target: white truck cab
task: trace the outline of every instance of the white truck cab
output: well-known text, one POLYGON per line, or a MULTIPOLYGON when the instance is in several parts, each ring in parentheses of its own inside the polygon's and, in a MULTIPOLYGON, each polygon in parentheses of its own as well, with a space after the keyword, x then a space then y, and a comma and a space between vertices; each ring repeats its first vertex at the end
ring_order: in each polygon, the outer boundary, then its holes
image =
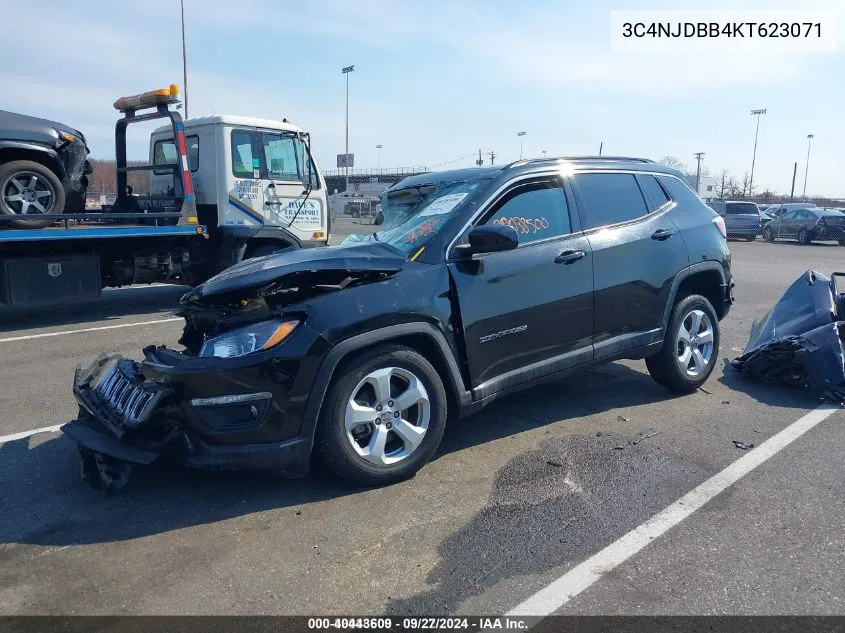
MULTIPOLYGON (((238 258, 268 254, 289 246, 291 234, 298 239, 302 247, 324 246, 328 243, 329 217, 325 183, 320 170, 310 151, 309 135, 289 122, 230 115, 215 115, 185 120, 184 125, 188 163, 200 222, 223 239, 239 240, 244 246, 238 258)), ((173 170, 178 157, 171 126, 163 126, 153 131, 150 140, 150 164, 161 167, 150 172, 150 194, 163 196, 173 185, 173 170)))

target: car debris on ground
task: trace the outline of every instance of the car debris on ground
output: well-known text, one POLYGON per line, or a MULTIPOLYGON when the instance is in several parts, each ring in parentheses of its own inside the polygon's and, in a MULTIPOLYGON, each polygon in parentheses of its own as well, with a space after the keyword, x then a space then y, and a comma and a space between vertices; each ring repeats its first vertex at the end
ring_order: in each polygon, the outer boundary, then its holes
POLYGON ((731 367, 747 376, 757 377, 765 381, 782 383, 818 392, 824 398, 832 402, 845 402, 845 347, 842 340, 845 335, 845 293, 837 292, 836 277, 845 277, 845 273, 833 273, 830 278, 816 271, 806 272, 789 287, 782 297, 762 319, 756 320, 752 326, 750 338, 743 354, 729 363, 731 367))
POLYGON ((751 443, 747 443, 740 441, 736 440, 732 440, 733 444, 738 448, 742 450, 749 450, 754 448, 755 444, 751 443))

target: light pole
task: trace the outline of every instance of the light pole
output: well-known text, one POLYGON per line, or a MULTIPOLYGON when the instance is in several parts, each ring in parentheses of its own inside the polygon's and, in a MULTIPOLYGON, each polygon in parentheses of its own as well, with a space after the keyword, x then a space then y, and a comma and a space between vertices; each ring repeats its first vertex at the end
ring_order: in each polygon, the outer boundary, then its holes
POLYGON ((346 77, 346 120, 345 143, 345 158, 344 162, 345 168, 345 190, 348 190, 349 178, 349 140, 348 136, 349 126, 349 73, 354 71, 354 65, 350 65, 342 68, 342 72, 346 77))
POLYGON ((748 194, 750 197, 752 193, 754 172, 756 157, 756 151, 760 120, 760 115, 766 114, 767 110, 764 108, 762 109, 757 109, 751 110, 751 115, 757 117, 753 155, 752 162, 751 172, 749 180, 748 194))
POLYGON ((517 135, 520 139, 520 160, 524 159, 523 158, 523 140, 526 135, 526 131, 519 131, 517 135))
POLYGON ((378 168, 380 171, 380 157, 383 146, 382 144, 377 144, 376 146, 378 157, 378 168))
POLYGON ((184 10, 184 0, 180 0, 181 16, 181 30, 182 42, 183 64, 183 77, 184 99, 184 109, 185 119, 189 118, 188 111, 188 90, 186 64, 186 46, 185 33, 184 10))
POLYGON ((803 192, 802 198, 806 199, 807 180, 809 161, 810 155, 811 141, 814 136, 812 133, 807 135, 808 142, 808 146, 807 157, 805 167, 805 176, 803 192))
POLYGON ((694 154, 694 155, 697 160, 696 186, 696 192, 700 197, 700 186, 701 164, 702 158, 705 153, 703 152, 699 152, 694 154))
POLYGON ((546 158, 547 152, 547 150, 542 150, 542 157, 545 158, 546 158))

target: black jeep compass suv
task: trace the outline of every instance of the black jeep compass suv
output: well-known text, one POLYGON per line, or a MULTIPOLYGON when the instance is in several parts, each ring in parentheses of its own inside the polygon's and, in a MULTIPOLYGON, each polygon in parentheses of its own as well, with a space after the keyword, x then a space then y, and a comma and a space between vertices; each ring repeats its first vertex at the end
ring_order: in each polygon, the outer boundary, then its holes
POLYGON ((79 418, 62 429, 80 445, 85 480, 99 488, 122 487, 132 464, 148 464, 162 456, 193 467, 275 469, 297 476, 306 473, 313 449, 336 474, 361 484, 381 484, 407 477, 423 466, 436 451, 448 419, 476 411, 501 396, 615 359, 644 359, 655 381, 674 391, 689 392, 700 386, 714 369, 719 351, 719 323, 733 302, 730 263, 723 220, 694 194, 679 173, 647 160, 611 156, 522 161, 504 166, 433 173, 404 179, 383 195, 384 227, 369 237, 355 236, 336 247, 291 251, 241 262, 190 291, 180 301, 186 324, 180 352, 150 345, 142 362, 104 355, 77 373, 74 390, 80 405, 79 418))

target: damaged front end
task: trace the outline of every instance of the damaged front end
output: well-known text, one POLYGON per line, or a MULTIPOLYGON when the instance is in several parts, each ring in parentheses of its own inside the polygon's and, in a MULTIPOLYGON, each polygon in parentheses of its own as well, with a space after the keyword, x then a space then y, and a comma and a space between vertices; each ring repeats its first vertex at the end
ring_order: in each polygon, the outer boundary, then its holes
POLYGON ((742 355, 732 361, 730 366, 746 375, 816 391, 830 402, 845 402, 845 294, 837 291, 836 278, 845 277, 845 273, 833 273, 830 278, 816 271, 807 271, 789 287, 782 297, 763 318, 754 322, 749 341, 742 355))
POLYGON ((182 296, 179 313, 186 321, 179 351, 160 346, 147 346, 142 362, 103 353, 87 369, 77 368, 73 390, 80 407, 79 418, 63 426, 62 431, 80 445, 84 481, 96 489, 115 490, 124 486, 132 468, 164 458, 186 466, 222 470, 272 470, 296 477, 308 472, 315 420, 306 420, 305 410, 316 373, 331 344, 308 325, 308 301, 321 295, 383 279, 397 272, 405 262, 390 249, 355 247, 360 253, 319 253, 307 259, 299 251, 250 260, 228 270, 182 296))

